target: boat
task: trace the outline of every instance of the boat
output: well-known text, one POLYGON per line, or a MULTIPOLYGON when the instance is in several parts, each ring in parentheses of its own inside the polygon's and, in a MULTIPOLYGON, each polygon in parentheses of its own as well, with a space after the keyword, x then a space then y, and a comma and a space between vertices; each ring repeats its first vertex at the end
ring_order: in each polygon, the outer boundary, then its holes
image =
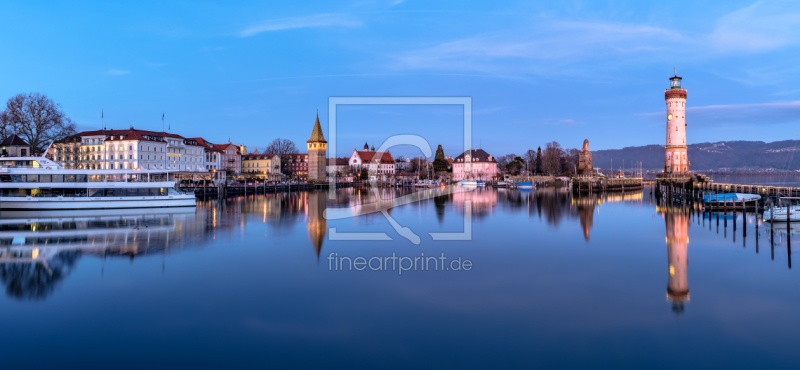
POLYGON ((484 180, 477 180, 476 183, 477 186, 481 187, 485 187, 486 185, 486 181, 484 180))
POLYGON ((800 205, 795 205, 793 206, 785 206, 781 207, 777 206, 768 208, 764 211, 763 216, 763 220, 769 222, 781 222, 779 221, 787 222, 787 209, 789 210, 788 214, 791 222, 800 222, 800 205))
POLYGON ((163 170, 115 169, 101 170, 90 170, 86 169, 68 170, 48 158, 42 157, 0 157, 0 207, 3 211, 38 210, 70 210, 187 207, 196 207, 196 196, 192 193, 185 193, 175 188, 175 181, 169 181, 167 172, 163 170))
POLYGON ((525 181, 517 184, 517 187, 520 189, 530 189, 534 188, 534 186, 531 182, 527 181, 525 181))
POLYGON ((504 181, 499 181, 495 183, 494 182, 493 187, 505 187, 509 185, 504 181))
POLYGON ((755 202, 761 199, 761 196, 756 194, 732 193, 722 193, 720 194, 706 194, 703 199, 705 206, 710 209, 726 208, 741 209, 743 201, 745 205, 752 202, 752 206, 755 206, 755 202))
POLYGON ((458 185, 463 186, 476 186, 478 185, 477 181, 473 180, 462 180, 458 182, 458 185))

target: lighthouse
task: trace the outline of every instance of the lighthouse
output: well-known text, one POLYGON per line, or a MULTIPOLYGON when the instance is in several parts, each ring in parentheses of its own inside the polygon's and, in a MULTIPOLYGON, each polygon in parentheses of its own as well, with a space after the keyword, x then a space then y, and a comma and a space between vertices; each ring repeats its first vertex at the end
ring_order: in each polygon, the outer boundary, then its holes
POLYGON ((677 76, 676 71, 674 77, 670 78, 670 88, 665 91, 665 99, 667 108, 666 117, 666 123, 667 133, 665 151, 665 161, 664 172, 668 174, 683 174, 688 173, 689 163, 687 156, 686 135, 685 105, 687 96, 687 91, 681 87, 681 82, 682 78, 677 76))

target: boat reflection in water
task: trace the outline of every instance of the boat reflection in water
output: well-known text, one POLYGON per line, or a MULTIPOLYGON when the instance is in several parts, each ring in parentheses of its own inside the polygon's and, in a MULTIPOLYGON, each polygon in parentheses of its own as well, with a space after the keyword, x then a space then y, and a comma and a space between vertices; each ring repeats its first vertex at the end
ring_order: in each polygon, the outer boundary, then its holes
POLYGON ((174 208, 96 211, 79 210, 65 211, 4 211, 0 220, 0 281, 5 285, 8 296, 20 299, 42 299, 52 293, 58 284, 69 275, 79 259, 84 255, 94 255, 102 258, 118 256, 126 256, 132 259, 139 254, 159 253, 182 241, 184 234, 193 232, 198 225, 195 221, 195 207, 187 208, 174 208))
POLYGON ((684 303, 690 300, 687 274, 688 258, 688 232, 690 223, 688 209, 685 207, 679 207, 667 205, 657 207, 657 211, 662 214, 665 221, 666 229, 666 240, 668 256, 668 281, 666 298, 672 302, 672 308, 675 313, 680 315, 684 310, 684 303))

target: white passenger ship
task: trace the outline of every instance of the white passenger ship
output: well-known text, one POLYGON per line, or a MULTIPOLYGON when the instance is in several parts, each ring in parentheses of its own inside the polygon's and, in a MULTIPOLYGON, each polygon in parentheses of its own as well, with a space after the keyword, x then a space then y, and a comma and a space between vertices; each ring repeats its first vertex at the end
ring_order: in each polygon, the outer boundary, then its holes
POLYGON ((181 207, 196 207, 196 199, 194 194, 186 194, 174 189, 175 182, 168 179, 168 173, 162 170, 132 170, 128 169, 108 170, 66 170, 55 162, 44 157, 2 157, 0 161, 0 212, 8 210, 59 210, 106 209, 181 207))

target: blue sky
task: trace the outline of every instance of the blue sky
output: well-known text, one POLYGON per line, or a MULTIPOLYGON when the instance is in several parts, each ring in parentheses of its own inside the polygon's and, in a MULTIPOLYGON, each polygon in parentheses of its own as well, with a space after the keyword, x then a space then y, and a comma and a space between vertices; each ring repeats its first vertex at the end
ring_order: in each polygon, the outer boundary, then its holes
MULTIPOLYGON (((82 129, 100 128, 100 109, 104 110, 107 127, 160 130, 162 110, 173 132, 186 136, 202 136, 214 142, 232 142, 262 148, 276 137, 293 139, 303 149, 319 108, 322 123, 327 123, 327 99, 331 96, 472 96, 475 144, 496 155, 523 152, 554 140, 566 147, 579 147, 587 137, 593 150, 664 143, 664 91, 675 66, 688 91, 687 116, 689 143, 725 140, 781 140, 800 137, 800 2, 779 1, 659 2, 623 1, 508 2, 356 1, 253 2, 121 2, 3 3, 0 100, 22 92, 37 91, 51 96, 82 129)), ((454 107, 378 107, 350 107, 339 112, 339 156, 368 141, 377 146, 387 135, 416 132, 455 157, 461 148, 461 115, 454 107)), ((409 148, 397 148, 396 153, 414 155, 409 148)))

